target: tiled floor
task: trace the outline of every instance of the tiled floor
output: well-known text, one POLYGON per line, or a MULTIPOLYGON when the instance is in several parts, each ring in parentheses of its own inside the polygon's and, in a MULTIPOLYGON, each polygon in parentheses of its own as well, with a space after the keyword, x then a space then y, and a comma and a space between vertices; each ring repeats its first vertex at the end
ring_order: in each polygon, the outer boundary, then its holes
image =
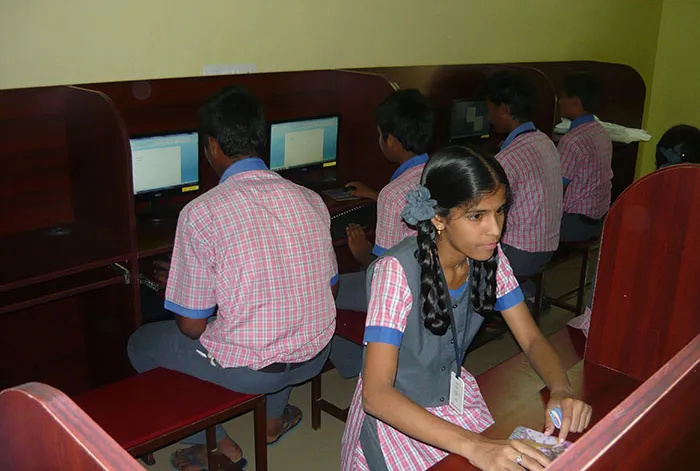
MULTIPOLYGON (((322 429, 318 431, 312 430, 310 422, 310 383, 294 389, 290 402, 300 407, 305 415, 303 422, 278 443, 268 449, 269 469, 273 471, 277 470, 298 471, 326 471, 339 469, 340 457, 340 444, 344 424, 324 413, 322 419, 322 429)), ((469 354, 465 362, 466 368, 475 375, 479 374, 518 353, 520 348, 509 333, 500 337, 469 354)), ((545 277, 545 293, 555 296, 576 286, 580 264, 578 259, 561 264, 546 272, 545 277)), ((253 447, 253 425, 252 414, 247 414, 228 422, 225 426, 231 437, 239 443, 250 462, 247 469, 254 470, 253 447)), ((325 374, 323 379, 324 397, 339 405, 349 404, 355 385, 355 380, 344 380, 334 370, 325 374)), ((548 335, 565 326, 573 314, 554 307, 541 317, 540 326, 544 334, 548 335)), ((169 455, 182 445, 175 444, 156 453, 156 465, 148 468, 154 471, 170 470, 169 455)))

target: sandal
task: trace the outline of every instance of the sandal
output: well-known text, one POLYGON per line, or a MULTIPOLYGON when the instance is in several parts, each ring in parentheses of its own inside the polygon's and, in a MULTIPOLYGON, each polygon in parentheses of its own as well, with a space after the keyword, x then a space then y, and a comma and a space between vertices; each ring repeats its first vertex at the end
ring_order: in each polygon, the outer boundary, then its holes
MULTIPOLYGON (((201 462, 196 455, 196 448, 203 445, 197 445, 187 448, 178 450, 170 455, 170 463, 174 471, 180 471, 187 466, 196 466, 200 468, 200 471, 208 471, 207 464, 201 462), (180 457, 184 457, 187 461, 179 466, 175 465, 174 460, 180 457)), ((243 470, 247 464, 247 460, 244 458, 234 462, 221 452, 215 452, 220 463, 223 461, 223 463, 219 465, 218 470, 231 471, 236 471, 243 470)))
POLYGON ((303 413, 297 406, 287 405, 282 416, 282 427, 280 431, 272 441, 268 439, 267 444, 268 446, 276 443, 290 431, 300 424, 303 417, 303 413))

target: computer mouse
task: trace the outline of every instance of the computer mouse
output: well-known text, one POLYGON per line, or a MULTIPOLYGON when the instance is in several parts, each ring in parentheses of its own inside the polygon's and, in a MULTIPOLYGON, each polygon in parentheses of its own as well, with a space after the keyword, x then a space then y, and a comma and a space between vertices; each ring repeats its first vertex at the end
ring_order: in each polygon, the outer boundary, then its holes
POLYGON ((353 191, 358 190, 356 189, 358 188, 353 185, 346 185, 345 188, 346 191, 353 191))

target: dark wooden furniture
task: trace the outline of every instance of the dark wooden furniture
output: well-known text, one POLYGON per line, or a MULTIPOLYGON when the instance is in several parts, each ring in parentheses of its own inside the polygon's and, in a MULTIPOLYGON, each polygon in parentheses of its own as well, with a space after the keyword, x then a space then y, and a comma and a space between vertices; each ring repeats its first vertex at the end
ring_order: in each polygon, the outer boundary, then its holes
MULTIPOLYGON (((176 220, 155 224, 136 216, 142 208, 133 203, 129 137, 196 129, 198 107, 223 86, 243 84, 260 97, 270 120, 337 114, 341 116, 337 178, 341 182, 359 178, 379 188, 387 182, 395 168, 380 153, 372 109, 394 89, 380 76, 353 72, 319 71, 94 84, 83 87, 56 87, 0 91, 0 197, 3 218, 0 224, 0 297, 0 355, 24 359, 20 362, 3 362, 0 366, 0 388, 41 380, 73 395, 133 374, 126 355, 126 340, 141 323, 139 274, 151 269, 153 260, 172 251, 176 220)), ((212 188, 218 181, 201 154, 200 175, 202 191, 212 188)), ((343 272, 358 269, 345 244, 337 243, 336 250, 343 272)), ((171 202, 175 211, 202 192, 187 193, 171 202)), ((343 211, 348 205, 328 201, 331 212, 343 211)))
POLYGON ((592 253, 600 247, 600 239, 594 239, 594 240, 582 242, 561 242, 559 247, 554 256, 554 260, 547 265, 550 267, 555 263, 559 263, 574 258, 580 257, 581 263, 578 285, 574 288, 562 294, 555 298, 550 298, 550 304, 574 313, 578 315, 582 314, 584 306, 584 297, 586 289, 591 283, 587 281, 588 272, 592 253), (574 294, 576 294, 576 304, 572 305, 566 300, 574 294))
POLYGON ((74 471, 95 471, 99 470, 142 471, 143 467, 133 458, 111 437, 62 392, 44 384, 36 383, 30 383, 0 392, 0 468, 7 471, 41 470, 74 471))
MULTIPOLYGON (((582 398, 594 407, 594 423, 611 411, 602 424, 583 436, 593 435, 586 443, 598 446, 587 451, 589 458, 605 450, 600 466, 589 469, 610 469, 610 463, 615 462, 614 469, 638 469, 644 458, 655 453, 678 461, 692 459, 681 447, 697 441, 698 424, 697 373, 690 373, 698 361, 698 346, 696 337, 700 332, 700 293, 696 286, 700 270, 700 223, 697 219, 700 191, 700 165, 681 165, 662 170, 647 176, 631 185, 613 205, 606 219, 602 237, 591 324, 584 360, 578 367, 569 371, 570 379, 582 398), (621 432, 613 439, 604 432, 606 424, 622 431, 633 420, 628 414, 617 416, 620 411, 635 412, 628 405, 638 403, 644 418, 625 433, 621 432), (627 461, 626 455, 632 447, 644 448, 627 461), (617 409, 618 404, 644 381, 644 385, 617 409), (615 442, 611 448, 601 448, 611 441, 615 442), (663 441, 653 441, 655 437, 664 437, 663 441), (682 349, 682 354, 667 364, 682 349)), ((491 385, 482 382, 483 374, 478 381, 497 424, 485 432, 488 437, 506 438, 517 424, 537 428, 543 424, 543 401, 535 395, 521 402, 504 393, 506 385, 501 383, 499 393, 509 405, 490 402, 491 385)), ((433 468, 438 470, 473 469, 465 459, 451 455, 433 468)), ((494 374, 505 368, 503 364, 486 373, 494 374)), ((650 458, 650 469, 659 469, 652 466, 658 458, 650 458)), ((574 467, 558 469, 588 469, 574 467)))
MULTIPOLYGON (((312 407, 312 427, 315 431, 321 428, 321 411, 325 412, 339 420, 345 422, 347 419, 349 408, 341 408, 334 404, 322 398, 322 374, 335 368, 329 359, 321 373, 312 379, 311 405, 312 407)), ((367 313, 352 310, 338 309, 336 319, 336 330, 335 335, 342 337, 362 347, 364 334, 366 318, 367 313)))
POLYGON ((209 469, 216 469, 217 456, 214 452, 217 448, 215 426, 244 413, 254 411, 255 452, 255 470, 262 471, 267 469, 265 395, 240 394, 185 374, 163 368, 157 368, 88 392, 74 398, 75 403, 106 431, 122 447, 135 457, 145 455, 202 430, 206 430, 209 469))

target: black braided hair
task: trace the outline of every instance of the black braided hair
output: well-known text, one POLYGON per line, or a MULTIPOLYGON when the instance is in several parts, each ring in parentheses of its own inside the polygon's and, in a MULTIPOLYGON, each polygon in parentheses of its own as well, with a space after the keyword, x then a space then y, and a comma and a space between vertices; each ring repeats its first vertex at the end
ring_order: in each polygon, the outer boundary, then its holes
MULTIPOLYGON (((430 192, 431 196, 437 203, 435 210, 436 215, 447 218, 453 209, 476 205, 481 197, 492 194, 500 188, 504 188, 506 195, 506 208, 510 200, 510 189, 505 172, 498 162, 493 158, 481 156, 464 147, 452 146, 440 150, 432 156, 423 171, 421 182, 430 192)), ((421 310, 424 320, 424 326, 435 335, 444 335, 450 326, 451 321, 448 313, 449 293, 439 260, 435 241, 436 231, 432 221, 421 221, 416 225, 418 249, 415 255, 421 266, 421 310)), ((470 260, 471 293, 470 297, 474 309, 483 315, 491 314, 496 301, 496 275, 498 264, 498 257, 496 251, 492 257, 485 261, 470 260)))

